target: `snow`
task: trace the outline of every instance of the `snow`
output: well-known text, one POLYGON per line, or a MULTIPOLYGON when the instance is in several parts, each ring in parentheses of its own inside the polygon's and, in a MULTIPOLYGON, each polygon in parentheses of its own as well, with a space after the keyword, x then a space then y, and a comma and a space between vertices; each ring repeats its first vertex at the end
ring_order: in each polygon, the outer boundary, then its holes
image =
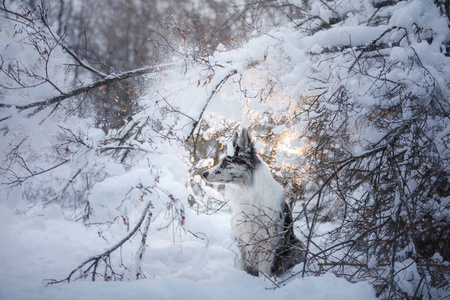
POLYGON ((97 254, 109 245, 98 236, 95 228, 85 228, 79 223, 68 222, 58 215, 56 206, 47 209, 41 213, 31 216, 16 215, 13 211, 2 205, 0 215, 3 222, 3 229, 0 234, 0 299, 10 300, 93 299, 141 299, 149 297, 153 299, 209 299, 213 297, 219 299, 298 299, 299 295, 308 299, 375 299, 373 291, 369 284, 365 283, 352 284, 331 274, 318 277, 294 278, 284 286, 273 290, 270 282, 249 275, 235 268, 234 263, 235 255, 232 250, 233 243, 229 226, 229 216, 225 214, 213 216, 189 216, 191 224, 187 223, 188 228, 194 232, 203 231, 208 238, 208 244, 188 234, 183 234, 181 242, 173 243, 170 233, 153 229, 150 235, 144 261, 144 266, 147 279, 121 282, 102 282, 78 281, 68 284, 46 286, 42 280, 65 277, 81 261, 91 255, 97 254))
MULTIPOLYGON (((90 222, 99 223, 106 222, 112 218, 113 219, 121 214, 123 215, 127 215, 126 210, 132 210, 132 206, 127 208, 126 204, 121 207, 121 212, 116 209, 121 206, 124 199, 131 196, 130 193, 132 193, 138 185, 148 186, 152 186, 156 183, 150 179, 153 177, 150 169, 138 168, 122 175, 110 177, 99 183, 94 186, 90 195, 89 200, 94 209, 95 213, 90 222), (109 209, 102 209, 105 205, 106 202, 109 209)), ((133 195, 137 198, 138 198, 138 195, 133 195)))
MULTIPOLYGON (((148 118, 160 122, 161 132, 168 128, 173 140, 167 141, 156 132, 145 128, 139 138, 130 144, 146 153, 129 159, 123 164, 95 156, 105 132, 91 128, 91 120, 84 122, 75 118, 62 120, 52 119, 41 125, 39 115, 29 118, 13 107, 1 110, 1 116, 12 116, 1 124, 9 130, 0 144, 1 151, 7 154, 11 150, 7 144, 26 138, 24 153, 20 153, 33 170, 39 170, 53 159, 68 159, 68 164, 55 170, 41 181, 32 182, 40 197, 31 204, 20 198, 30 186, 20 185, 8 192, 0 189, 0 217, 3 226, 0 236, 0 299, 101 299, 114 298, 197 299, 201 298, 236 299, 375 299, 373 288, 366 281, 354 284, 330 274, 303 278, 298 274, 277 288, 271 281, 253 277, 235 267, 237 248, 232 235, 228 205, 213 215, 199 214, 189 208, 187 200, 193 188, 189 184, 189 153, 183 153, 181 140, 189 135, 193 123, 204 112, 202 122, 212 132, 230 128, 267 123, 268 112, 275 121, 294 114, 291 105, 303 96, 315 96, 311 90, 326 91, 321 99, 332 99, 331 95, 342 85, 349 90, 349 105, 355 107, 349 123, 354 126, 352 143, 334 146, 355 155, 367 154, 366 144, 379 142, 386 134, 368 124, 368 114, 375 105, 384 106, 366 87, 376 85, 364 78, 348 76, 348 69, 355 57, 346 58, 337 54, 330 60, 321 55, 324 50, 342 47, 358 53, 353 47, 367 45, 380 37, 379 43, 392 44, 403 38, 405 27, 408 31, 415 24, 426 29, 409 38, 410 44, 379 50, 392 65, 386 79, 411 85, 411 92, 423 93, 424 87, 419 85, 428 78, 448 94, 448 72, 449 60, 439 48, 450 36, 447 23, 431 1, 415 0, 399 2, 385 13, 391 16, 388 24, 374 27, 364 25, 366 20, 355 10, 365 6, 370 17, 375 9, 368 2, 353 0, 352 12, 347 12, 348 18, 341 25, 318 31, 310 36, 296 27, 280 26, 260 35, 255 29, 251 39, 239 49, 229 50, 220 42, 216 52, 206 62, 187 67, 186 58, 173 58, 173 63, 161 66, 165 71, 158 74, 156 89, 150 89, 140 99, 143 111, 132 119, 137 123, 148 118), (135 280, 129 275, 124 282, 98 282, 82 281, 46 287, 42 281, 49 278, 62 279, 86 258, 104 251, 128 233, 121 218, 128 218, 132 227, 146 201, 152 201, 153 219, 141 268, 147 279, 135 280), (51 197, 43 187, 51 187, 58 196, 70 184, 74 190, 89 191, 85 195, 94 211, 89 220, 90 226, 68 221, 60 206, 48 204, 42 210, 42 203, 51 197), (54 154, 55 136, 62 134, 56 123, 76 134, 81 132, 90 148, 69 149, 67 156, 54 154), (169 216, 182 209, 186 215, 182 226, 169 216), (83 178, 72 171, 79 168, 100 176, 83 178), (425 68, 407 67, 414 59, 419 61, 425 68), (275 81, 273 95, 267 96, 267 85, 275 81), (96 227, 96 222, 111 222, 109 227, 96 227), (235 71, 236 75, 223 84, 222 80, 235 71)), ((288 123, 272 127, 271 134, 278 135, 296 133, 296 138, 286 140, 283 151, 277 149, 276 167, 290 161, 289 151, 297 151, 308 142, 298 139, 306 128, 307 120, 298 120, 295 126, 288 123)), ((2 90, 2 104, 27 104, 37 99, 51 97, 55 92, 51 86, 43 85, 18 94, 2 90)), ((19 43, 20 35, 9 43, 0 45, 0 53, 4 60, 18 59, 30 65, 42 58, 27 58, 33 50, 19 43)), ((416 264, 406 260, 396 264, 397 278, 404 291, 412 295, 415 289, 409 281, 419 278, 416 264)), ((114 256, 113 262, 134 265, 139 235, 123 247, 122 257, 114 256)), ((204 200, 213 199, 225 204, 227 199, 215 188, 206 185, 196 173, 192 180, 205 191, 204 200)), ((320 1, 315 1, 311 11, 326 21, 333 17, 333 12, 320 1)), ((323 101, 318 108, 337 113, 342 109, 339 103, 323 101)), ((56 53, 57 59, 50 62, 55 74, 62 74, 58 66, 65 64, 62 53, 56 53)), ((305 118, 316 118, 323 112, 305 107, 305 118)), ((324 234, 334 229, 336 224, 325 223, 317 230, 324 234)), ((5 26, 0 33, 1 41, 10 37, 13 30, 5 26)), ((196 167, 206 167, 215 161, 206 156, 196 167)), ((367 261, 369 269, 378 266, 377 258, 372 255, 367 261)), ((435 136, 442 141, 450 131, 448 126, 435 136)), ((65 87, 66 76, 55 76, 54 81, 65 87)), ((380 69, 374 68, 366 72, 376 77, 380 69)), ((234 155, 232 144, 228 143, 226 154, 234 155)), ((441 262, 442 258, 437 252, 433 259, 441 262)), ((313 183, 307 182, 306 189, 313 189, 313 183)), ((301 5, 303 1, 295 0, 290 3, 301 5)), ((258 151, 266 146, 258 142, 258 151)))
POLYGON ((225 46, 221 43, 219 43, 217 47, 217 51, 221 52, 219 51, 225 51, 226 50, 225 46))
POLYGON ((259 100, 257 99, 250 99, 248 104, 253 110, 258 111, 263 111, 267 109, 269 109, 270 106, 267 104, 259 102, 259 100))
POLYGON ((226 149, 227 156, 234 156, 235 152, 235 149, 232 142, 231 142, 227 144, 226 149))

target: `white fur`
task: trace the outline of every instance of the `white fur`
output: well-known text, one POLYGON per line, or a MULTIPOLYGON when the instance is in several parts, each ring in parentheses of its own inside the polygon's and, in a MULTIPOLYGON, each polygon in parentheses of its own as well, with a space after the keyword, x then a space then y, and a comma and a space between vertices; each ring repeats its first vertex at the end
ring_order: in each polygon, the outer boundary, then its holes
POLYGON ((226 184, 227 195, 230 200, 232 211, 232 219, 231 223, 240 251, 240 268, 252 274, 260 276, 270 276, 273 263, 280 239, 280 233, 284 225, 284 215, 283 211, 285 204, 281 186, 274 180, 267 165, 256 155, 253 144, 248 134, 247 129, 243 129, 240 135, 235 134, 232 146, 228 148, 227 155, 223 156, 218 165, 204 172, 203 176, 207 181, 226 184))
POLYGON ((283 220, 280 214, 283 210, 284 202, 284 195, 281 187, 273 178, 266 164, 262 160, 254 172, 251 185, 239 184, 228 184, 225 189, 230 200, 232 211, 232 219, 231 224, 241 252, 241 257, 239 263, 240 269, 245 269, 245 264, 249 263, 257 270, 260 277, 265 275, 270 277, 276 247, 280 238, 279 233, 283 224, 283 220))

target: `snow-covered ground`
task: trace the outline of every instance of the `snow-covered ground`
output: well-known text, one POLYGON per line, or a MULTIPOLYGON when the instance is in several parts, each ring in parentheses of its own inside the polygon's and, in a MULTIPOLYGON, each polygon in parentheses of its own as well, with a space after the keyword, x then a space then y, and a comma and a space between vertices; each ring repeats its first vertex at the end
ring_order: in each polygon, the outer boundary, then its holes
MULTIPOLYGON (((319 277, 296 278, 279 288, 273 289, 274 285, 269 281, 251 276, 234 267, 235 251, 229 224, 229 216, 225 211, 211 216, 190 214, 184 227, 194 233, 201 231, 203 240, 196 238, 189 233, 182 233, 175 240, 171 231, 157 230, 157 222, 153 223, 143 264, 143 268, 147 278, 134 281, 108 282, 77 281, 67 284, 46 286, 43 280, 51 278, 62 279, 82 261, 89 256, 99 253, 110 246, 106 241, 99 237, 95 228, 86 228, 80 223, 65 221, 56 205, 34 215, 32 210, 25 216, 15 214, 13 210, 3 205, 0 209, 2 224, 0 234, 0 300, 33 299, 84 299, 277 299, 375 299, 374 291, 368 283, 353 284, 329 274, 319 277)), ((124 253, 124 259, 130 256, 124 253)))

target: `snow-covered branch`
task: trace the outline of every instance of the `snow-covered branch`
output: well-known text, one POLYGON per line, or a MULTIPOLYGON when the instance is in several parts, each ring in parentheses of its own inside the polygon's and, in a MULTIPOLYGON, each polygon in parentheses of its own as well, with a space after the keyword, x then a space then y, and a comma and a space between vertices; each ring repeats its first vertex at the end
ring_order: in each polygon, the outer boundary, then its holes
POLYGON ((222 85, 231 77, 236 74, 237 74, 237 69, 232 69, 234 70, 231 70, 222 78, 218 82, 210 93, 205 102, 205 103, 198 116, 197 119, 192 126, 192 129, 189 135, 189 138, 193 137, 195 131, 197 127, 197 126, 202 118, 205 111, 208 107, 209 103, 210 103, 212 98, 219 92, 222 85))
POLYGON ((123 80, 152 73, 157 72, 170 67, 174 64, 167 64, 165 65, 159 65, 151 67, 147 67, 139 69, 128 71, 118 74, 110 75, 106 76, 102 79, 83 86, 46 100, 35 102, 30 103, 25 105, 17 105, 0 103, 0 107, 10 108, 11 107, 15 108, 19 110, 25 110, 31 108, 44 106, 49 106, 53 104, 58 104, 64 100, 78 95, 84 93, 88 92, 93 89, 123 80))
POLYGON ((145 244, 152 214, 150 210, 152 203, 148 201, 143 210, 140 218, 132 230, 122 239, 112 247, 100 254, 91 257, 82 262, 79 266, 72 270, 66 278, 59 280, 54 279, 44 280, 49 285, 67 282, 68 283, 73 280, 91 277, 91 281, 95 281, 97 277, 103 277, 104 281, 117 280, 122 280, 123 275, 115 271, 110 259, 111 254, 121 247, 133 237, 138 232, 147 215, 147 220, 143 229, 144 234, 142 235, 141 242, 141 246, 138 251, 137 259, 140 260, 136 263, 139 265, 139 263, 145 250, 145 244), (104 269, 99 270, 102 262, 104 265, 104 269), (74 278, 73 276, 78 276, 74 278))

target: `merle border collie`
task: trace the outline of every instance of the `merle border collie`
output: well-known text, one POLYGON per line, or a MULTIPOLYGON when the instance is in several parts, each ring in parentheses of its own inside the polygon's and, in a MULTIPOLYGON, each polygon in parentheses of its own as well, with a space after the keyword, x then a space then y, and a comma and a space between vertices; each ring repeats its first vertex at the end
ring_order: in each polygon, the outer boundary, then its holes
POLYGON ((203 177, 207 182, 225 184, 227 197, 230 199, 232 214, 231 226, 235 236, 240 253, 238 261, 238 267, 253 275, 263 277, 282 274, 295 265, 305 260, 303 244, 295 237, 293 227, 293 220, 290 207, 286 202, 281 186, 273 178, 267 165, 259 158, 246 128, 239 134, 236 132, 233 139, 232 149, 228 149, 227 154, 221 158, 219 163, 203 173, 203 177))

